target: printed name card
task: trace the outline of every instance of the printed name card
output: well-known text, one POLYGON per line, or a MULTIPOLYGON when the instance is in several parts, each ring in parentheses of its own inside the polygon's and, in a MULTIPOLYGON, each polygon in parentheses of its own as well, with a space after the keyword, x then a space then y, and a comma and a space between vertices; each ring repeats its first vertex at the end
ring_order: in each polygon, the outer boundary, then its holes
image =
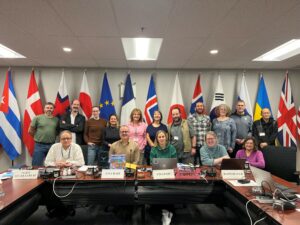
POLYGON ((38 172, 40 171, 36 170, 14 170, 13 173, 13 179, 37 179, 38 177, 38 172))
POLYGON ((237 180, 240 179, 245 179, 245 175, 244 170, 222 170, 221 173, 222 178, 225 179, 229 179, 227 180, 233 179, 237 180))
POLYGON ((154 170, 152 171, 153 179, 175 179, 175 174, 173 169, 167 169, 165 170, 154 170))
POLYGON ((102 169, 102 173, 101 178, 106 179, 124 179, 124 170, 122 169, 102 169))

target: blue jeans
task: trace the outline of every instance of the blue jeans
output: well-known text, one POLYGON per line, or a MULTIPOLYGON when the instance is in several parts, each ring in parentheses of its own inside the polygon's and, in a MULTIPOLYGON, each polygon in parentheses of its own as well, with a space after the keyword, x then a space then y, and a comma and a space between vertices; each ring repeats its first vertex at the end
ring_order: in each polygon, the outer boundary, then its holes
POLYGON ((44 166, 44 160, 47 155, 47 154, 49 150, 52 145, 53 144, 44 144, 38 143, 36 142, 35 144, 33 156, 32 161, 32 166, 44 166))

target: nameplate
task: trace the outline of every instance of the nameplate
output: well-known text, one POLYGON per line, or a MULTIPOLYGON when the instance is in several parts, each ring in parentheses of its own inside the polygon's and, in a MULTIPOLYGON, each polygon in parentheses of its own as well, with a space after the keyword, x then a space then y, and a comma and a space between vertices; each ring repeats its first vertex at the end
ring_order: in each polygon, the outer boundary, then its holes
POLYGON ((127 168, 134 169, 135 170, 137 166, 137 164, 130 163, 126 163, 125 166, 127 168))
POLYGON ((153 179, 175 179, 175 174, 173 169, 167 169, 165 170, 154 170, 152 171, 153 179))
POLYGON ((225 179, 229 179, 227 180, 233 179, 237 180, 238 179, 245 179, 245 175, 244 170, 222 170, 221 173, 222 178, 225 179))
POLYGON ((101 178, 106 179, 124 179, 124 170, 122 169, 102 169, 102 173, 101 178))
POLYGON ((13 173, 13 179, 36 179, 38 178, 38 174, 39 170, 14 170, 13 173))

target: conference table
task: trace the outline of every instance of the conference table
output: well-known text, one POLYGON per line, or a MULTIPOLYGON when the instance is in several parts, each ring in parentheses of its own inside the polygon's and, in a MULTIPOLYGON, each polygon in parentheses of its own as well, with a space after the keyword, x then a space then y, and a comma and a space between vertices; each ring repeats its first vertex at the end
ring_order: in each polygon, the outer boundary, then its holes
MULTIPOLYGON (((3 207, 0 211, 0 224, 10 225, 17 224, 27 218, 37 209, 39 205, 47 205, 47 201, 54 199, 65 205, 83 205, 90 204, 113 205, 131 205, 139 207, 148 204, 184 204, 213 203, 221 206, 228 206, 232 208, 236 214, 241 216, 241 224, 250 224, 245 209, 245 203, 255 197, 250 193, 251 187, 247 187, 233 186, 231 182, 222 179, 218 169, 216 177, 206 177, 206 179, 177 179, 155 180, 150 176, 141 178, 133 177, 122 179, 102 179, 84 175, 70 179, 55 179, 19 180, 4 180, 3 185, 6 195, 0 199, 2 202, 3 207), (64 196, 63 198, 55 196, 64 196), (54 188, 56 195, 53 193, 54 188)), ((300 213, 296 210, 279 211, 272 208, 272 205, 266 204, 260 204, 254 201, 249 204, 249 212, 254 221, 266 217, 260 224, 279 224, 290 225, 299 224, 300 218, 300 213)), ((291 188, 293 184, 274 176, 276 182, 291 188)), ((295 187, 296 191, 300 194, 300 187, 295 187)), ((142 210, 142 218, 145 218, 144 210, 142 210)), ((299 202, 297 206, 299 208, 299 202)))

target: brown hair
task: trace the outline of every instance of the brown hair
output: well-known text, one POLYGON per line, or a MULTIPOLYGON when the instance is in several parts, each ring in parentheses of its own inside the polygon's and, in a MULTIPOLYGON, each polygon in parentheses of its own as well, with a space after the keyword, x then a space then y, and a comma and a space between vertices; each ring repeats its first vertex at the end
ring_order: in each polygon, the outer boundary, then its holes
POLYGON ((215 110, 215 112, 218 118, 220 115, 220 108, 223 107, 225 108, 226 112, 226 116, 230 116, 231 112, 231 110, 229 106, 225 104, 220 104, 215 110))
POLYGON ((169 138, 167 132, 166 132, 163 130, 159 130, 156 132, 155 141, 155 146, 159 146, 158 140, 158 136, 161 132, 162 133, 165 135, 166 139, 166 146, 168 144, 169 138))
POLYGON ((141 123, 143 118, 142 115, 142 111, 140 109, 136 108, 134 108, 131 112, 130 117, 130 121, 133 122, 133 114, 135 113, 139 113, 140 115, 139 123, 140 121, 141 123))
POLYGON ((245 148, 245 143, 250 140, 252 140, 254 145, 253 150, 253 151, 257 151, 258 147, 257 149, 257 143, 255 138, 251 136, 252 137, 248 137, 244 140, 243 145, 244 150, 245 148))

